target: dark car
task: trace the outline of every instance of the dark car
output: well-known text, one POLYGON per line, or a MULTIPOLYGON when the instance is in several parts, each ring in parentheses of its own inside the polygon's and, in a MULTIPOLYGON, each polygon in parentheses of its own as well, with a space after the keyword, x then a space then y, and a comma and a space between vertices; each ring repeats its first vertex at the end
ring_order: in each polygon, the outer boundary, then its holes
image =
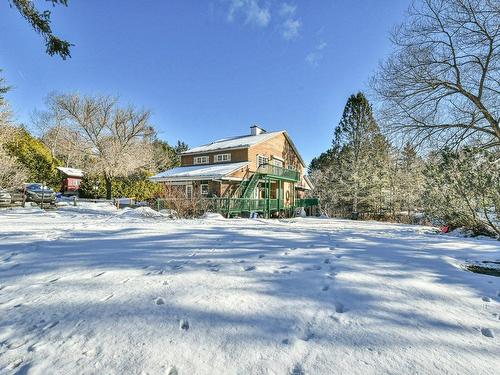
POLYGON ((41 203, 43 199, 43 203, 55 204, 56 197, 56 193, 50 188, 39 183, 31 183, 25 185, 26 201, 32 201, 30 202, 41 203))

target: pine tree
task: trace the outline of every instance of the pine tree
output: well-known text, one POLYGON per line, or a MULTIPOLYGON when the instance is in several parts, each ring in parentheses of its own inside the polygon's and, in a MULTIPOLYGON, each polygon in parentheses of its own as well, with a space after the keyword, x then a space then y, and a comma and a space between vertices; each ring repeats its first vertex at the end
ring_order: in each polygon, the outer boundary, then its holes
POLYGON ((325 208, 325 201, 332 210, 357 212, 361 210, 366 211, 381 211, 386 205, 389 182, 389 142, 382 134, 374 118, 371 106, 362 92, 350 97, 347 102, 340 122, 335 131, 331 148, 312 161, 309 170, 316 186, 315 192, 320 198, 325 208))
POLYGON ((344 203, 351 207, 352 212, 358 212, 359 209, 370 210, 376 207, 377 196, 383 182, 383 174, 382 170, 388 151, 388 142, 382 135, 373 115, 371 105, 362 92, 350 97, 347 102, 340 122, 335 132, 332 149, 337 161, 336 181, 344 203))
MULTIPOLYGON (((59 55, 64 60, 69 57, 71 57, 70 52, 71 43, 58 37, 53 33, 51 25, 51 13, 49 10, 39 11, 35 6, 33 0, 9 0, 9 2, 15 6, 19 12, 33 28, 36 32, 42 36, 45 41, 46 51, 51 56, 55 54, 59 55)), ((68 4, 68 0, 46 0, 54 6, 58 5, 67 6, 68 4)))

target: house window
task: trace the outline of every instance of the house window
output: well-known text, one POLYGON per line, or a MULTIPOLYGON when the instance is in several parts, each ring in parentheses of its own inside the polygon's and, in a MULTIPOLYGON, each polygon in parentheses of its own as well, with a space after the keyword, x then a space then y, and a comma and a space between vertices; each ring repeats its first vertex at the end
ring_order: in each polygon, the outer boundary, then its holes
POLYGON ((215 155, 214 160, 216 162, 223 162, 230 161, 231 159, 231 154, 229 153, 225 153, 227 154, 219 154, 215 155))
POLYGON ((187 185, 186 184, 185 189, 186 198, 192 198, 193 194, 193 186, 191 185, 187 185))
POLYGON ((257 167, 261 167, 260 166, 268 163, 269 162, 269 158, 263 155, 257 155, 257 167))
POLYGON ((200 185, 200 189, 202 197, 203 196, 207 196, 209 193, 209 185, 205 183, 204 183, 200 185))
POLYGON ((198 156, 194 157, 194 164, 208 164, 209 162, 209 156, 198 156))
POLYGON ((273 157, 272 163, 274 166, 281 167, 282 169, 283 165, 283 161, 278 159, 274 159, 273 157))

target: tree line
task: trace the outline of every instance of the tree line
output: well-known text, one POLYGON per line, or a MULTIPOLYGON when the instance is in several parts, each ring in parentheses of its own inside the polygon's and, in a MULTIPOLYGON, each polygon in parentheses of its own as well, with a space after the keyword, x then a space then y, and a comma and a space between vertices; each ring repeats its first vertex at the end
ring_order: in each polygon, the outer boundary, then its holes
POLYGON ((414 220, 417 215, 435 223, 468 228, 474 232, 500 236, 500 22, 500 7, 497 0, 419 0, 413 2, 403 23, 395 27, 391 35, 394 51, 381 65, 371 81, 370 87, 379 107, 375 116, 371 105, 362 92, 349 98, 339 124, 334 131, 331 147, 312 161, 309 171, 316 185, 314 193, 320 197, 324 209, 330 214, 356 215, 359 211, 373 216, 394 219, 414 220))
POLYGON ((148 199, 160 194, 160 186, 149 181, 148 177, 154 174, 179 165, 179 153, 187 149, 187 145, 180 141, 173 146, 158 138, 157 132, 151 123, 149 111, 121 105, 117 98, 108 96, 84 96, 77 94, 60 94, 48 96, 46 110, 35 112, 30 129, 15 123, 5 99, 0 94, 0 188, 20 188, 23 182, 45 182, 50 186, 58 189, 60 185, 60 177, 56 169, 60 166, 83 169, 85 175, 81 188, 81 195, 89 197, 133 196, 139 199, 148 199))

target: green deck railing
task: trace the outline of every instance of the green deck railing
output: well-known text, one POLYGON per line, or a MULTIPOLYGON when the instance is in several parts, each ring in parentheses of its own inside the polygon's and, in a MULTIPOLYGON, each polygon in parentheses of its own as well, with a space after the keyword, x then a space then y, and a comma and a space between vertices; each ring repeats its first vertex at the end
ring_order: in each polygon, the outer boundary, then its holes
POLYGON ((261 199, 239 198, 196 198, 192 199, 184 198, 167 198, 157 200, 155 209, 159 210, 164 209, 172 209, 178 211, 190 212, 192 214, 203 212, 216 212, 229 215, 242 213, 259 212, 263 213, 284 210, 292 210, 298 207, 311 207, 319 205, 319 200, 315 198, 301 199, 297 199, 294 204, 288 204, 284 199, 261 199))
POLYGON ((270 164, 263 164, 258 167, 257 173, 280 179, 285 180, 296 182, 300 180, 299 172, 294 170, 281 167, 270 164))

